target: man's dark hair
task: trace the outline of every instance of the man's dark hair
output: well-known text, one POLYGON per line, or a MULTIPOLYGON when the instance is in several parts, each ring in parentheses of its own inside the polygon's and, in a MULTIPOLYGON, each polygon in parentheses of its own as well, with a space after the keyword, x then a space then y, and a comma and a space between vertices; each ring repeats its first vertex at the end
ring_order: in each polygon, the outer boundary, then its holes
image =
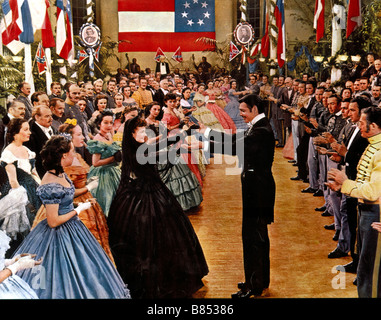
POLYGON ((264 111, 264 101, 256 94, 250 94, 243 97, 238 101, 241 103, 246 103, 246 104, 251 111, 253 107, 256 106, 258 110, 258 113, 263 113, 264 111))
POLYGON ((353 103, 357 103, 359 110, 360 111, 367 108, 371 106, 371 102, 367 99, 364 97, 359 96, 354 98, 349 102, 353 103))
POLYGON ((366 115, 367 124, 367 128, 369 128, 369 126, 371 123, 375 123, 380 129, 381 127, 381 108, 375 106, 371 106, 362 110, 362 113, 366 115))

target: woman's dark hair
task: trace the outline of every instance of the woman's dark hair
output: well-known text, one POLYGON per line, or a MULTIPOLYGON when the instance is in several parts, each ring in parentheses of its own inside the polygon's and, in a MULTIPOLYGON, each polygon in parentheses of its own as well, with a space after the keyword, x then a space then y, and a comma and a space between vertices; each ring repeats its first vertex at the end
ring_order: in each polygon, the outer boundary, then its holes
POLYGON ((191 88, 187 87, 184 87, 182 90, 182 94, 186 93, 185 92, 185 91, 190 90, 191 92, 191 88))
POLYGON ((150 103, 145 107, 144 112, 144 116, 147 117, 150 115, 150 111, 154 105, 156 105, 160 106, 160 110, 161 108, 160 103, 159 103, 155 101, 154 101, 150 103))
POLYGON ((98 104, 99 100, 106 99, 108 102, 108 99, 106 95, 104 94, 100 94, 96 95, 96 96, 94 100, 94 106, 97 111, 98 109, 98 104))
POLYGON ((343 88, 340 93, 340 97, 344 96, 343 95, 343 93, 345 90, 349 90, 352 96, 352 92, 353 93, 351 88, 343 88))
POLYGON ((109 116, 113 117, 113 120, 115 116, 114 112, 109 109, 106 109, 100 113, 96 118, 95 122, 98 128, 99 128, 102 121, 104 117, 109 116))
POLYGON ((138 160, 139 154, 139 147, 143 144, 135 140, 133 134, 138 127, 146 127, 147 122, 139 115, 131 119, 127 120, 125 127, 123 131, 122 150, 126 150, 122 154, 122 168, 121 183, 126 182, 130 180, 132 174, 138 177, 144 176, 153 174, 152 172, 149 165, 141 165, 138 160))
POLYGON ((23 123, 28 122, 26 119, 22 118, 13 118, 9 123, 7 128, 7 132, 6 139, 8 144, 14 141, 14 136, 19 133, 23 124, 23 123))
POLYGON ((45 144, 40 153, 42 159, 42 163, 44 167, 47 171, 50 170, 55 170, 57 174, 63 173, 64 170, 61 164, 62 155, 69 152, 71 148, 71 141, 64 137, 59 135, 55 135, 50 138, 45 144))
POLYGON ((125 121, 125 115, 133 111, 138 111, 138 113, 142 110, 137 107, 138 106, 133 105, 131 106, 125 106, 124 110, 122 111, 121 118, 121 122, 124 123, 125 121))

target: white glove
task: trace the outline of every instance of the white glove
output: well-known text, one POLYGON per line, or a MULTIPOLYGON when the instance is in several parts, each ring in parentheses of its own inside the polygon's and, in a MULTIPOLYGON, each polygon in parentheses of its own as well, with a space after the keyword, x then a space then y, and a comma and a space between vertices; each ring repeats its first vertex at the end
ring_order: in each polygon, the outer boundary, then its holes
POLYGON ((14 275, 19 271, 30 268, 33 268, 36 264, 40 264, 40 262, 35 260, 30 256, 32 255, 28 255, 18 259, 16 262, 6 267, 8 269, 11 271, 12 275, 14 275))
POLYGON ((78 204, 78 206, 73 210, 77 212, 78 215, 81 211, 82 211, 86 210, 90 208, 92 204, 89 202, 82 202, 78 204))
POLYGON ((5 259, 4 262, 4 267, 8 267, 8 266, 13 264, 18 261, 21 257, 25 257, 28 256, 32 258, 33 258, 36 256, 29 253, 21 253, 23 254, 19 254, 14 257, 10 259, 5 259))
POLYGON ((99 177, 95 176, 95 177, 90 178, 88 184, 86 186, 87 190, 91 192, 92 190, 97 188, 99 183, 99 177))

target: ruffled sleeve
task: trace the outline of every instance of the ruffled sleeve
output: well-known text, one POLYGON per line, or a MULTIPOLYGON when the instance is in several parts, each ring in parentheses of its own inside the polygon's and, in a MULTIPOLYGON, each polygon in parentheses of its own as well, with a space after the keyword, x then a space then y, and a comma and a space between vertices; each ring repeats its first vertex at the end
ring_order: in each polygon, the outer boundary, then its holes
POLYGON ((17 164, 18 159, 13 155, 13 153, 6 149, 2 152, 0 159, 1 166, 5 167, 6 166, 13 163, 17 164))
POLYGON ((46 184, 38 187, 36 191, 37 195, 39 196, 41 200, 44 205, 49 204, 60 204, 62 199, 65 195, 65 191, 63 186, 58 184, 46 184))
POLYGON ((117 152, 121 150, 121 146, 115 140, 114 142, 109 144, 102 141, 95 140, 91 140, 87 142, 87 147, 88 151, 92 154, 101 154, 101 158, 104 159, 112 156, 117 152))

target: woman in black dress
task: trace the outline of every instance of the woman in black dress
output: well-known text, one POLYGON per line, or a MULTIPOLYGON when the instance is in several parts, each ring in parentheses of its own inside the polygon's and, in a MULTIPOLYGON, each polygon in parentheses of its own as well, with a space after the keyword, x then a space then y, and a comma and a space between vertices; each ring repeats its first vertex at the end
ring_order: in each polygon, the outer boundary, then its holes
POLYGON ((118 271, 124 280, 128 283, 132 298, 187 298, 203 286, 202 278, 208 273, 208 267, 199 241, 189 220, 174 196, 162 181, 157 171, 156 164, 159 158, 159 146, 164 147, 177 142, 184 137, 184 133, 180 133, 175 139, 160 141, 154 144, 148 145, 145 133, 146 122, 138 116, 127 121, 125 126, 122 145, 123 154, 122 167, 122 174, 120 184, 110 208, 108 219, 110 245, 118 271))

